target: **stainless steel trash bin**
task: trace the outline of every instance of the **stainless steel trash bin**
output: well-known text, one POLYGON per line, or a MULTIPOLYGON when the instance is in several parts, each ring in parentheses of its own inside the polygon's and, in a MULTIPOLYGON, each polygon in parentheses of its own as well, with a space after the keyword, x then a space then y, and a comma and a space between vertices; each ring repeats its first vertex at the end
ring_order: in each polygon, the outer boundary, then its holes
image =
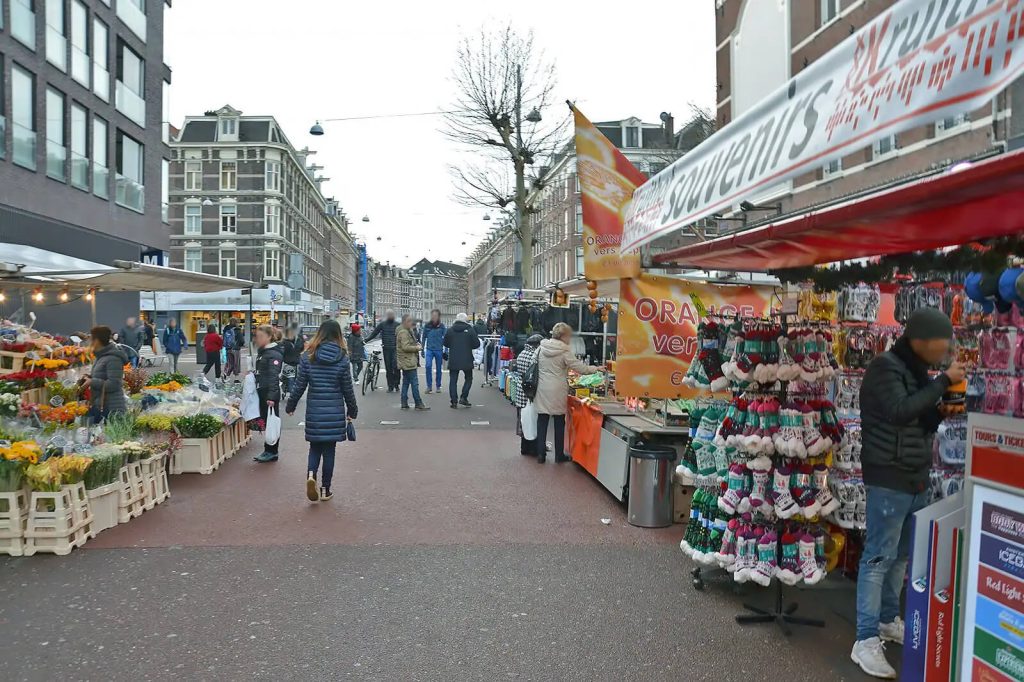
POLYGON ((668 445, 638 444, 630 448, 628 511, 628 522, 634 526, 650 528, 667 527, 673 523, 673 495, 672 484, 673 464, 677 455, 675 448, 668 445))

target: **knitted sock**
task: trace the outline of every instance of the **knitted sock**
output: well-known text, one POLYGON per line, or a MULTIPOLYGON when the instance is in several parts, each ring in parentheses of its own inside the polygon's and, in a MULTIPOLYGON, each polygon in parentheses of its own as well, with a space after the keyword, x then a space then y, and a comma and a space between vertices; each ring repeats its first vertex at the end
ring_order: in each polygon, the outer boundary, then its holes
POLYGON ((720 566, 727 567, 731 565, 736 561, 737 547, 737 533, 740 524, 739 519, 734 518, 729 521, 722 536, 722 541, 719 550, 715 555, 716 560, 720 566))
POLYGON ((820 416, 818 412, 809 405, 804 405, 802 409, 802 420, 803 434, 802 443, 803 447, 799 456, 803 457, 813 457, 817 456, 826 450, 830 444, 824 441, 821 435, 819 426, 820 420, 820 416))
POLYGON ((805 464, 798 468, 794 468, 791 477, 791 493, 796 503, 800 506, 801 514, 808 519, 814 518, 820 512, 820 507, 813 484, 812 468, 805 464))
POLYGON ((718 564, 718 553, 721 548, 724 535, 727 529, 727 521, 723 518, 719 516, 713 520, 710 527, 710 531, 701 552, 700 561, 709 566, 718 564))
POLYGON ((697 474, 700 476, 710 476, 716 474, 717 470, 715 459, 715 455, 717 447, 712 443, 708 441, 697 441, 694 445, 697 467, 697 474))
POLYGON ((691 477, 696 476, 698 469, 695 448, 697 444, 691 439, 687 444, 682 457, 680 463, 676 468, 676 472, 682 476, 691 477))
POLYGON ((763 402, 762 419, 762 427, 760 451, 769 455, 774 454, 774 437, 780 427, 779 415, 780 407, 779 401, 773 398, 763 402))
POLYGON ((773 478, 773 487, 771 496, 771 500, 774 505, 776 515, 782 519, 787 519, 799 512, 800 508, 793 499, 790 489, 790 478, 791 470, 787 467, 783 466, 776 469, 773 478))
POLYGON ((744 491, 745 476, 743 466, 739 464, 734 464, 729 468, 728 479, 728 488, 725 494, 718 499, 718 507, 728 514, 735 514, 742 498, 741 495, 744 491))
POLYGON ((815 550, 815 537, 808 533, 806 533, 801 536, 799 543, 799 561, 800 573, 805 583, 813 585, 819 582, 824 576, 824 571, 817 565, 815 550))
POLYGON ((703 488, 698 488, 694 493, 691 499, 691 507, 687 527, 683 538, 680 543, 680 548, 682 552, 688 556, 692 556, 692 543, 695 536, 700 515, 700 507, 704 494, 703 488))
POLYGON ((769 482, 771 479, 771 474, 769 470, 759 471, 752 471, 753 483, 749 497, 752 508, 756 509, 766 502, 768 496, 769 482))
POLYGON ((781 554, 777 574, 780 580, 785 584, 791 586, 796 584, 801 578, 801 572, 799 560, 798 541, 796 536, 788 532, 783 534, 780 540, 781 544, 781 554))
POLYGON ((814 467, 813 474, 814 486, 816 490, 816 499, 820 507, 819 513, 823 516, 831 515, 840 505, 839 501, 834 498, 830 490, 828 482, 828 469, 824 464, 820 464, 814 467))
POLYGON ((702 348, 698 358, 709 381, 709 386, 712 391, 719 391, 728 388, 729 380, 724 375, 722 369, 722 358, 719 350, 718 327, 715 323, 709 323, 704 326, 701 336, 702 342, 702 348))
POLYGON ((749 579, 766 588, 777 573, 777 539, 774 532, 768 532, 763 535, 757 545, 757 562, 754 569, 750 573, 749 579))
POLYGON ((719 477, 723 478, 727 477, 729 470, 731 464, 736 455, 736 449, 720 445, 715 447, 715 460, 716 472, 719 477))
POLYGON ((789 340, 787 336, 781 334, 776 338, 776 343, 779 349, 779 365, 777 373, 778 380, 783 381, 791 381, 799 377, 799 368, 789 351, 789 340))
POLYGON ((815 545, 815 560, 818 566, 824 573, 824 569, 827 564, 826 543, 826 532, 820 528, 816 528, 813 534, 815 545))
POLYGON ((818 353, 814 333, 808 331, 802 337, 802 341, 804 348, 803 360, 800 364, 801 372, 801 378, 805 381, 811 382, 816 381, 819 377, 819 368, 820 354, 818 353))
POLYGON ((737 339, 736 348, 733 361, 730 366, 733 378, 742 381, 746 381, 750 378, 749 374, 752 368, 752 364, 748 355, 748 343, 746 330, 737 333, 737 339))
POLYGON ((736 436, 742 433, 745 426, 747 415, 748 402, 741 398, 737 398, 729 406, 716 434, 715 439, 717 443, 731 446, 736 444, 736 436))
POLYGON ((739 583, 745 583, 750 579, 750 575, 756 566, 757 562, 757 537, 753 530, 748 530, 739 537, 737 545, 737 559, 734 565, 734 580, 739 583))

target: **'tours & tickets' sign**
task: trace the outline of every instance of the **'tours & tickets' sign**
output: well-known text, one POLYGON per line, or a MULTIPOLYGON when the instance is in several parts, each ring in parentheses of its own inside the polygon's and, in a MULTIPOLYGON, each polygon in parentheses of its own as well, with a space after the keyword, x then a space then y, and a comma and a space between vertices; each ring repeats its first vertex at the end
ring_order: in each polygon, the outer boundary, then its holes
POLYGON ((1015 79, 1024 69, 1024 3, 1019 0, 900 0, 748 111, 636 190, 624 227, 623 251, 637 248, 662 235, 734 205, 756 193, 839 158, 889 135, 978 108, 1015 79))

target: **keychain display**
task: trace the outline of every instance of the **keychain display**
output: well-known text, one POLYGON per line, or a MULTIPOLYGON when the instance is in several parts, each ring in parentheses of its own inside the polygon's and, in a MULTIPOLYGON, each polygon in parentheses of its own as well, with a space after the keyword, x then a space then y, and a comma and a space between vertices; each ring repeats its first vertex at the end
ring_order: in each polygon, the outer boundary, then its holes
POLYGON ((845 321, 868 322, 875 322, 878 316, 881 300, 881 295, 877 285, 870 285, 862 282, 855 285, 845 287, 838 292, 837 300, 840 319, 845 321))

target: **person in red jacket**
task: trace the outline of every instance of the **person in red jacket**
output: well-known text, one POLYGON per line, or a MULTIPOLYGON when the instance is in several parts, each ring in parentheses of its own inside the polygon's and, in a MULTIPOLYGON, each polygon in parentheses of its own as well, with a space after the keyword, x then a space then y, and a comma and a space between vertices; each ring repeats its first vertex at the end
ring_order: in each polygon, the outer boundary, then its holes
POLYGON ((208 373, 211 367, 215 368, 215 378, 221 379, 221 351, 224 345, 223 338, 219 335, 216 325, 209 325, 204 340, 204 348, 207 356, 207 360, 203 372, 204 376, 208 373))

